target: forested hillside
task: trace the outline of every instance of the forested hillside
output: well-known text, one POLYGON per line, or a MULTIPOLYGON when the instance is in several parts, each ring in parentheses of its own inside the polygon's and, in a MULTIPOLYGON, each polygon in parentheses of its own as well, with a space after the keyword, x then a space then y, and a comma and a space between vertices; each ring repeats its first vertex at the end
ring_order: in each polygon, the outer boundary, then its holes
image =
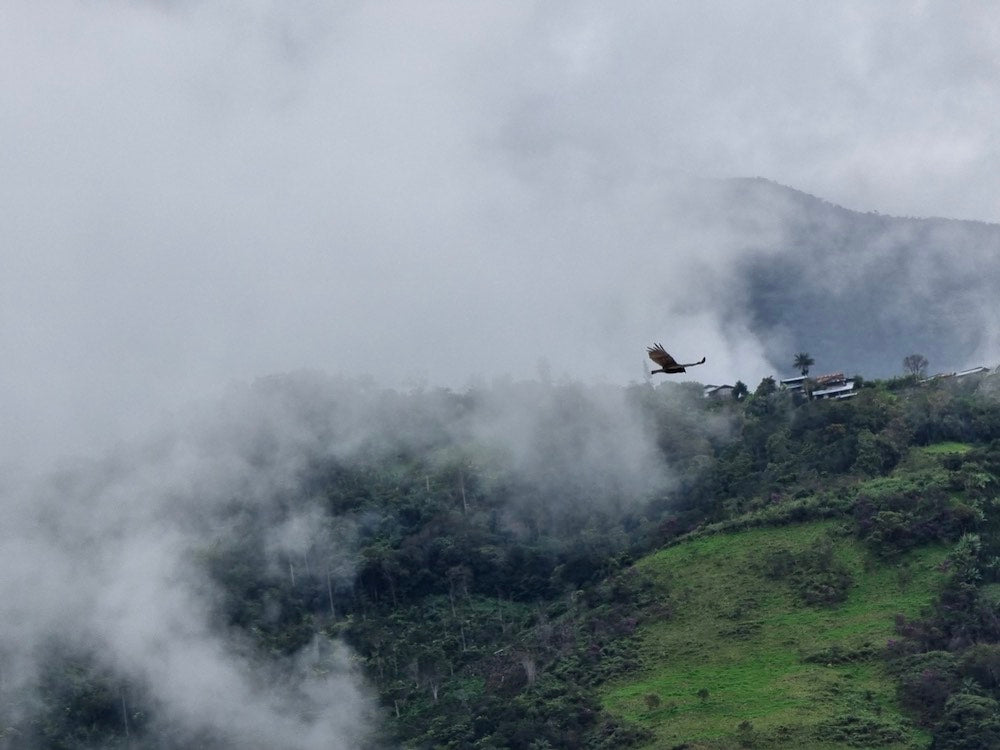
MULTIPOLYGON (((316 736, 281 735, 286 747, 542 748, 701 747, 894 747, 976 748, 1000 746, 1000 512, 1000 406, 996 374, 973 381, 870 381, 848 402, 809 402, 765 380, 743 400, 711 401, 692 383, 615 387, 503 382, 465 392, 378 390, 368 384, 305 376, 269 379, 234 397, 189 448, 193 454, 227 444, 226 466, 239 460, 254 471, 199 495, 198 481, 179 482, 156 516, 177 515, 184 530, 183 565, 205 610, 205 627, 257 677, 252 697, 266 686, 275 716, 314 730, 316 736), (364 727, 351 737, 327 735, 318 719, 348 681, 366 695, 364 727)), ((34 670, 20 670, 5 643, 6 682, 0 746, 12 748, 214 748, 279 746, 187 709, 157 681, 168 674, 130 662, 111 645, 89 637, 82 622, 62 624, 36 643, 34 670)), ((58 487, 109 484, 127 461, 69 469, 58 487)), ((165 438, 140 455, 171 455, 178 471, 179 442, 165 438)))

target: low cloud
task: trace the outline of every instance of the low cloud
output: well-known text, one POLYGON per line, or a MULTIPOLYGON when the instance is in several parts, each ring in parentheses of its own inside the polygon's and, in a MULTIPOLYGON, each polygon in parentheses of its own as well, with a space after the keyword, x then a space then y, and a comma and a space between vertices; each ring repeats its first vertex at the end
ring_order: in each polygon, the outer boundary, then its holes
MULTIPOLYGON (((183 432, 166 432, 98 461, 80 463, 57 476, 6 487, 1 498, 6 520, 0 533, 0 595, 7 601, 0 619, 0 668, 4 726, 15 727, 25 718, 15 710, 31 695, 47 659, 62 649, 94 659, 101 669, 142 691, 142 704, 155 715, 144 735, 158 747, 182 746, 196 738, 211 738, 215 746, 301 749, 358 747, 376 725, 374 699, 343 645, 317 636, 311 645, 285 659, 265 659, 244 635, 220 622, 223 594, 203 563, 207 553, 239 542, 230 519, 238 511, 276 520, 266 554, 275 566, 323 541, 323 564, 340 579, 353 576, 352 520, 323 517, 301 495, 301 462, 323 448, 293 413, 261 400, 241 398, 241 418, 233 420, 232 402, 203 415, 183 432)), ((130 697, 125 690, 121 698, 125 715, 130 697)))
MULTIPOLYGON (((20 732, 35 706, 29 696, 45 699, 46 668, 63 653, 86 662, 120 689, 124 719, 136 704, 149 714, 132 734, 156 747, 177 747, 204 740, 221 747, 282 748, 358 747, 380 729, 376 700, 344 644, 323 637, 323 617, 337 618, 335 598, 354 584, 360 528, 376 520, 377 507, 338 515, 335 502, 320 489, 337 469, 391 471, 399 462, 420 461, 431 471, 455 469, 488 493, 490 481, 503 488, 490 501, 516 532, 530 507, 534 524, 568 524, 586 508, 614 519, 669 490, 676 467, 665 461, 658 423, 668 413, 674 440, 687 441, 686 455, 709 450, 708 441, 726 439, 727 420, 704 415, 700 386, 601 386, 572 382, 502 380, 458 393, 440 389, 386 390, 361 380, 305 372, 266 378, 198 407, 100 459, 78 461, 53 474, 8 481, 0 497, 5 519, 0 529, 0 704, 0 726, 20 732), (265 656, 250 634, 227 622, 227 609, 241 591, 226 589, 240 573, 226 566, 227 555, 248 555, 266 576, 291 588, 307 584, 320 588, 314 640, 288 657, 265 656)), ((265 598, 262 617, 280 620, 282 603, 265 598)))
POLYGON ((862 210, 996 219, 989 187, 1000 173, 990 146, 998 93, 990 13, 925 3, 908 14, 851 2, 821 13, 794 3, 753 3, 734 8, 517 2, 488 7, 455 3, 255 2, 36 3, 18 0, 5 6, 0 38, 2 169, 4 273, 0 281, 0 347, 5 352, 0 422, 5 425, 0 464, 48 464, 54 456, 133 436, 194 400, 274 372, 310 367, 352 377, 368 373, 386 386, 464 386, 470 378, 529 377, 544 356, 554 376, 623 384, 642 376, 643 347, 655 340, 709 359, 697 376, 709 382, 755 381, 774 370, 754 332, 716 303, 739 292, 728 270, 745 244, 686 197, 690 177, 765 176, 862 210))

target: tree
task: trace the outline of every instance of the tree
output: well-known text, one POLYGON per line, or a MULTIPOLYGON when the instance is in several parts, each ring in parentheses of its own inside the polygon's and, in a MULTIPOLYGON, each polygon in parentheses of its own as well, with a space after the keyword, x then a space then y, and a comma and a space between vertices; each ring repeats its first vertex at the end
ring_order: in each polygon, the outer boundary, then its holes
POLYGON ((996 748, 1000 743, 1000 721, 997 701, 989 697, 962 692, 951 695, 946 704, 943 718, 937 729, 932 746, 937 750, 971 750, 975 748, 996 748))
POLYGON ((905 357, 903 360, 904 369, 911 375, 916 376, 923 376, 929 363, 926 357, 921 354, 915 353, 905 357))
POLYGON ((769 395, 776 392, 777 386, 773 377, 769 376, 763 378, 755 390, 754 395, 756 397, 761 397, 765 398, 769 395))
POLYGON ((794 367, 800 371, 803 376, 808 376, 809 368, 815 363, 813 358, 806 352, 800 352, 796 354, 794 362, 794 367))
POLYGON ((737 401, 741 400, 747 396, 749 391, 747 385, 741 381, 737 380, 732 392, 732 397, 737 401))

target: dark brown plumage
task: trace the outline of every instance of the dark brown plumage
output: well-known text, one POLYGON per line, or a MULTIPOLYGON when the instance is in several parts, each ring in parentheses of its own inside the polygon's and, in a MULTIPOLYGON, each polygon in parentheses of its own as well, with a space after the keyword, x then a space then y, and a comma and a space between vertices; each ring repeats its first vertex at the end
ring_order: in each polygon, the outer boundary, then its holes
POLYGON ((665 351, 662 345, 658 343, 651 347, 647 347, 648 354, 651 360, 660 366, 660 369, 652 370, 651 375, 660 372, 667 374, 682 373, 686 371, 685 367, 695 366, 705 363, 706 357, 697 362, 682 364, 677 363, 671 355, 665 351))

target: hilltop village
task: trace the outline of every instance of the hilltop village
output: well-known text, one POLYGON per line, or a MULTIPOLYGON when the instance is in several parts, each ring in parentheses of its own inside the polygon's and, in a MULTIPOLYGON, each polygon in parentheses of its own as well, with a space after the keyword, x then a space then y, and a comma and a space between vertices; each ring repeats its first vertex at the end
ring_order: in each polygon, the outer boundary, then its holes
MULTIPOLYGON (((860 374, 848 377, 842 371, 815 376, 810 376, 806 374, 785 378, 775 381, 773 377, 763 379, 765 384, 769 382, 776 388, 788 391, 810 400, 841 400, 855 397, 866 382, 860 374)), ((990 374, 1000 372, 1000 367, 978 366, 962 370, 942 372, 929 376, 914 374, 908 376, 915 384, 924 385, 939 382, 977 380, 990 374)), ((725 384, 721 385, 707 384, 703 386, 704 398, 721 400, 732 399, 740 400, 747 394, 746 387, 738 380, 736 385, 725 384)))

